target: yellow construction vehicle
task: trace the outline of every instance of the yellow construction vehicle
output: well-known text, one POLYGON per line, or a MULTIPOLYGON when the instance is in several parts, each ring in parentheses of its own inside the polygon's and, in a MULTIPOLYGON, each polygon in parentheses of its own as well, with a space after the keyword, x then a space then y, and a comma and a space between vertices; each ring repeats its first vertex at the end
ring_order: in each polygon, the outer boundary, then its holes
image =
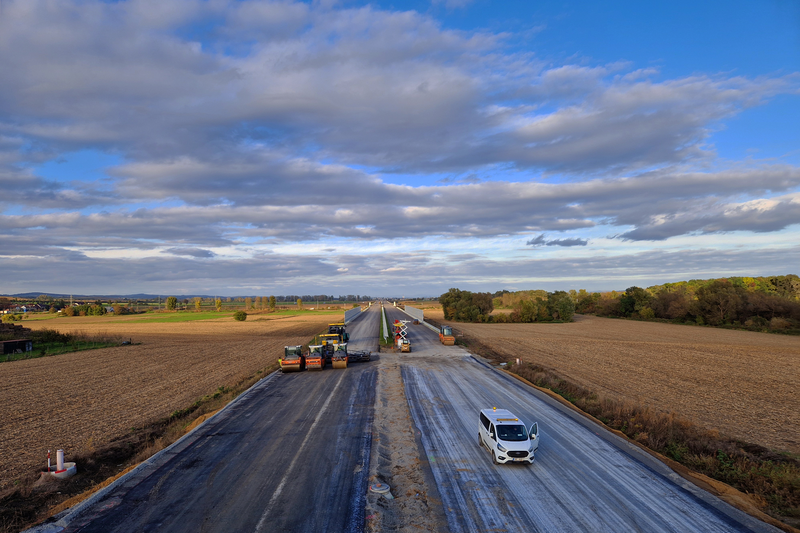
POLYGON ((401 353, 404 352, 411 352, 411 344, 408 339, 403 339, 401 345, 401 353))
POLYGON ((332 356, 332 367, 335 369, 346 369, 348 364, 347 343, 335 345, 337 346, 332 356))
POLYGON ((282 373, 305 370, 306 364, 306 358, 302 353, 302 346, 285 346, 285 352, 283 358, 279 359, 279 362, 282 373))
POLYGON ((323 347, 322 352, 325 358, 326 363, 332 362, 332 357, 338 345, 342 344, 341 335, 337 333, 330 333, 326 334, 322 334, 318 336, 319 342, 323 347))
POLYGON ((346 331, 346 323, 333 323, 328 325, 328 334, 334 334, 339 335, 340 338, 339 343, 345 343, 349 341, 349 335, 346 331))

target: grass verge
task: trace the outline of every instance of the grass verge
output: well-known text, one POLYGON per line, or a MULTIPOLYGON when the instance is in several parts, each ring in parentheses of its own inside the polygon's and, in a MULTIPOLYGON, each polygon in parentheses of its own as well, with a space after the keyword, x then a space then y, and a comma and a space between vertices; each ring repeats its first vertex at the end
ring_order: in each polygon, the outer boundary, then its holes
POLYGON ((378 335, 380 342, 381 347, 385 347, 389 348, 394 346, 393 338, 390 331, 384 309, 382 306, 381 311, 381 319, 379 323, 379 331, 378 335), (384 331, 388 332, 388 336, 384 336, 384 331))
POLYGON ((643 446, 693 471, 726 484, 749 496, 750 502, 758 509, 775 520, 773 524, 787 531, 795 531, 800 525, 800 461, 790 454, 780 454, 761 446, 737 440, 698 426, 671 413, 661 412, 633 402, 602 398, 592 391, 571 382, 551 369, 526 362, 514 364, 513 358, 496 352, 489 346, 462 333, 458 338, 475 353, 498 363, 505 362, 508 370, 534 385, 551 391, 601 423, 643 446))

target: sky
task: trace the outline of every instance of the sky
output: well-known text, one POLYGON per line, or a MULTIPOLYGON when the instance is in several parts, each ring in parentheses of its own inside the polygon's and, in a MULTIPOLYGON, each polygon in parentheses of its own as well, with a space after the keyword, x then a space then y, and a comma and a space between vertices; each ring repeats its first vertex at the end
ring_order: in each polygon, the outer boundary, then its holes
POLYGON ((485 0, 334 1, 132 0, 128 1, 0 0, 0 293, 285 295, 300 294, 438 295, 453 287, 471 291, 588 289, 595 291, 716 277, 800 274, 800 5, 793 0, 633 2, 485 0))

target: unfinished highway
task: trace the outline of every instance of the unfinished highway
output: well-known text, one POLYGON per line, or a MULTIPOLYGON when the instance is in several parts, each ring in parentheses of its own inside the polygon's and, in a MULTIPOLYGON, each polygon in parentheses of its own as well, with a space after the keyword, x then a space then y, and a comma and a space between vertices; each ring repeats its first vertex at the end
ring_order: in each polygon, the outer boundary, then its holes
MULTIPOLYGON (((117 533, 164 532, 266 532, 286 531, 316 533, 324 531, 354 532, 363 530, 364 510, 376 373, 374 366, 355 363, 345 370, 326 370, 283 374, 277 372, 262 380, 233 403, 174 446, 151 459, 104 494, 75 509, 55 523, 41 526, 38 531, 117 533)), ((363 313, 349 328, 353 349, 377 350, 378 312, 363 313)))
MULTIPOLYGON (((38 531, 59 532, 325 532, 362 531, 365 527, 364 507, 372 442, 372 421, 381 404, 375 402, 375 386, 380 365, 399 363, 407 402, 418 436, 418 455, 431 474, 430 501, 443 506, 433 511, 446 518, 434 529, 455 532, 512 531, 551 532, 774 532, 778 530, 735 509, 684 480, 649 455, 545 395, 492 368, 460 348, 440 345, 436 333, 421 325, 408 325, 411 354, 382 354, 371 362, 351 364, 347 369, 281 374, 277 372, 259 382, 221 413, 92 500, 57 517, 60 521, 38 527, 38 531), (493 465, 488 451, 478 445, 478 411, 488 407, 507 408, 528 423, 538 421, 542 438, 534 465, 493 465)), ((349 326, 351 350, 376 350, 381 307, 375 305, 349 326)), ((410 319, 403 312, 386 306, 388 321, 410 319)), ((395 494, 397 499, 382 502, 383 506, 399 505, 407 495, 395 494)), ((402 524, 403 530, 413 530, 414 524, 402 524)))
MULTIPOLYGON (((429 463, 435 478, 451 533, 496 531, 573 532, 778 532, 776 528, 749 516, 685 481, 659 461, 544 394, 475 359, 461 347, 440 345, 436 333, 425 327, 410 325, 408 337, 412 344, 412 354, 403 354, 402 373, 407 399, 429 463), (507 408, 528 424, 539 422, 541 440, 534 465, 493 465, 489 451, 478 444, 478 414, 481 408, 507 408)), ((405 313, 387 306, 389 321, 410 319, 405 313)))

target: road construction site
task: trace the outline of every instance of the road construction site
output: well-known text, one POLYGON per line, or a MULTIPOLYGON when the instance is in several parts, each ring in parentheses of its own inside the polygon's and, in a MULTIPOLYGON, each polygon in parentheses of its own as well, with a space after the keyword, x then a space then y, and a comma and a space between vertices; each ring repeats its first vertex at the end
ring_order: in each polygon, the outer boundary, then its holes
POLYGON ((409 320, 406 335, 411 352, 378 351, 380 305, 373 305, 347 325, 349 350, 375 351, 370 361, 335 369, 271 374, 187 436, 89 500, 61 514, 37 531, 125 532, 246 531, 532 531, 763 532, 779 530, 741 512, 691 484, 645 452, 541 392, 514 379, 459 346, 444 346, 436 332, 388 304, 385 308, 387 321, 409 320), (541 440, 534 464, 493 465, 487 449, 478 445, 478 412, 490 407, 508 408, 526 424, 539 423, 541 440), (368 486, 377 482, 388 484, 390 494, 368 493, 368 486))

